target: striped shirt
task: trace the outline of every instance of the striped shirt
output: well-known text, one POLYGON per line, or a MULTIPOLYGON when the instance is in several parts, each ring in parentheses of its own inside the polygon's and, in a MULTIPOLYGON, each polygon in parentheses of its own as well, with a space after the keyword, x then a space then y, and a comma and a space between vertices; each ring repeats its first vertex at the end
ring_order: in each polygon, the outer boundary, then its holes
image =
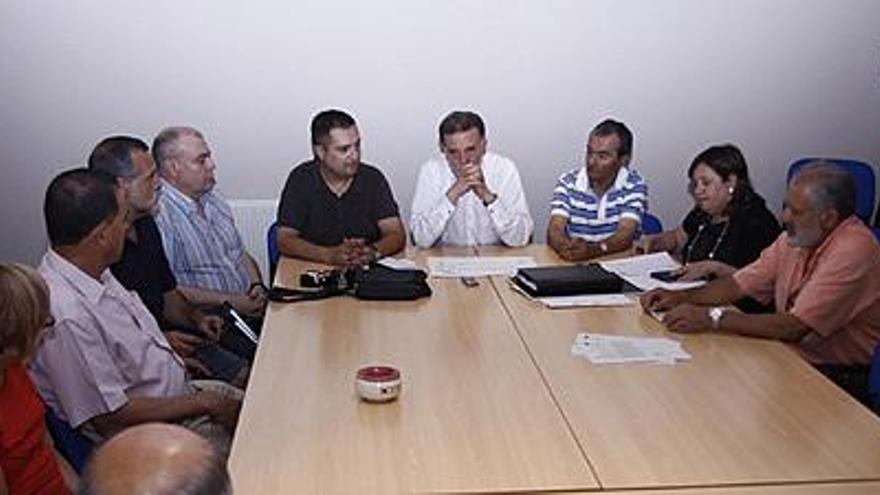
POLYGON ((180 285, 228 293, 242 293, 248 291, 249 277, 245 263, 246 252, 239 234, 235 226, 231 208, 215 189, 200 196, 197 203, 162 179, 162 187, 159 200, 160 208, 156 216, 156 222, 162 235, 162 241, 170 266, 180 285), (199 205, 204 212, 204 216, 199 213, 199 205))
POLYGON ((642 215, 647 209, 647 185, 637 172, 626 167, 621 167, 613 184, 601 198, 591 190, 585 166, 565 173, 560 177, 554 191, 551 203, 551 216, 560 216, 568 219, 566 230, 568 235, 593 242, 601 241, 613 235, 621 219, 629 218, 640 224, 642 215))

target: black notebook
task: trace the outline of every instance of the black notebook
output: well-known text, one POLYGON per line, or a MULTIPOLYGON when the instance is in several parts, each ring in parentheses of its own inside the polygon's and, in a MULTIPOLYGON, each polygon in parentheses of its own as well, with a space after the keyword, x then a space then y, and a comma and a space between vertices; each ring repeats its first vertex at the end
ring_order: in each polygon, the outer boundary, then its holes
POLYGON ((519 269, 513 280, 516 284, 530 295, 535 297, 589 294, 621 293, 624 287, 624 280, 617 275, 604 269, 599 265, 595 263, 583 265, 557 266, 526 268, 519 269))

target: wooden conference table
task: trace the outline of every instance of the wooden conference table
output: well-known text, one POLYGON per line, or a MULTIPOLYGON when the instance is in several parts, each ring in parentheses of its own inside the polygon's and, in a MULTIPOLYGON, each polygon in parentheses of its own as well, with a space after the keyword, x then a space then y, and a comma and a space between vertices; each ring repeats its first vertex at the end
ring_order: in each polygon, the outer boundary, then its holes
MULTIPOLYGON (((577 332, 666 335, 664 328, 635 307, 547 310, 511 291, 500 276, 469 289, 456 279, 430 279, 434 296, 414 302, 368 302, 346 297, 270 306, 229 463, 238 494, 559 491, 591 492, 602 491, 675 494, 711 493, 719 495, 880 492, 880 420, 828 382, 782 343, 715 334, 675 335, 694 358, 676 365, 593 365, 569 352, 577 332), (355 370, 366 364, 391 364, 402 371, 404 386, 399 400, 381 405, 362 403, 353 392, 355 370)), ((407 256, 424 267, 427 256, 460 255, 531 255, 541 264, 561 263, 545 245, 514 249, 491 247, 407 251, 407 256)), ((279 265, 279 281, 289 286, 309 264, 285 259, 279 265)))

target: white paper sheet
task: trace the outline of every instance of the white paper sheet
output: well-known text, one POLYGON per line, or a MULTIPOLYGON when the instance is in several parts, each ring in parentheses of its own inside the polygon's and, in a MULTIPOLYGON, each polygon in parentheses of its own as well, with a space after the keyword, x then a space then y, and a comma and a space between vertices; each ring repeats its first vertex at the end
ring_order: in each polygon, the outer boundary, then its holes
POLYGON ((399 270, 416 269, 417 267, 416 263, 411 260, 403 258, 384 257, 379 260, 378 259, 378 263, 389 268, 399 270))
POLYGON ((630 306, 636 303, 634 299, 622 294, 600 294, 596 295, 579 295, 567 296, 545 297, 537 298, 537 300, 547 307, 553 309, 581 307, 605 307, 630 306))
POLYGON ((678 361, 691 359, 691 355, 684 350, 680 342, 672 339, 660 337, 636 337, 594 333, 579 333, 576 337, 571 349, 573 355, 585 357, 594 364, 617 364, 643 362, 665 364, 674 364, 678 361))
POLYGON ((499 275, 513 276, 519 268, 537 266, 533 257, 506 257, 500 256, 498 257, 428 257, 428 269, 431 277, 475 277, 499 275))
POLYGON ((600 266, 619 275, 646 275, 651 272, 656 271, 673 270, 678 268, 682 265, 676 261, 666 252, 659 252, 655 253, 647 254, 599 262, 600 266))
POLYGON ((681 290, 704 285, 704 281, 676 282, 664 282, 650 277, 650 272, 672 270, 682 266, 666 252, 654 253, 600 262, 600 266, 611 272, 615 273, 628 282, 641 290, 646 291, 656 288, 662 288, 672 290, 681 290))

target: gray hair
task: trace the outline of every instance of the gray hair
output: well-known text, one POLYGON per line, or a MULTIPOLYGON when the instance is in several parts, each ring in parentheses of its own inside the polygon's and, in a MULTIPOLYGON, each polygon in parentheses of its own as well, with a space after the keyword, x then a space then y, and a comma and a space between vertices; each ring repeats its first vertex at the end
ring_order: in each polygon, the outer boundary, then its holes
POLYGON ((148 148, 145 142, 135 137, 119 135, 121 136, 112 136, 104 139, 95 146, 88 159, 88 166, 89 170, 105 173, 115 178, 120 177, 133 177, 138 175, 132 160, 132 154, 137 151, 148 152, 148 148))
POLYGON ((156 137, 153 142, 152 151, 153 157, 155 162, 160 169, 164 168, 168 160, 176 156, 179 152, 178 142, 181 137, 186 136, 194 136, 204 140, 203 136, 199 131, 192 127, 186 126, 174 126, 163 129, 156 137))
POLYGON ((817 160, 804 165, 791 180, 791 185, 798 184, 806 185, 805 192, 809 197, 813 207, 819 210, 832 209, 837 212, 841 220, 846 218, 855 213, 856 197, 856 188, 854 179, 844 168, 827 161, 817 160))

